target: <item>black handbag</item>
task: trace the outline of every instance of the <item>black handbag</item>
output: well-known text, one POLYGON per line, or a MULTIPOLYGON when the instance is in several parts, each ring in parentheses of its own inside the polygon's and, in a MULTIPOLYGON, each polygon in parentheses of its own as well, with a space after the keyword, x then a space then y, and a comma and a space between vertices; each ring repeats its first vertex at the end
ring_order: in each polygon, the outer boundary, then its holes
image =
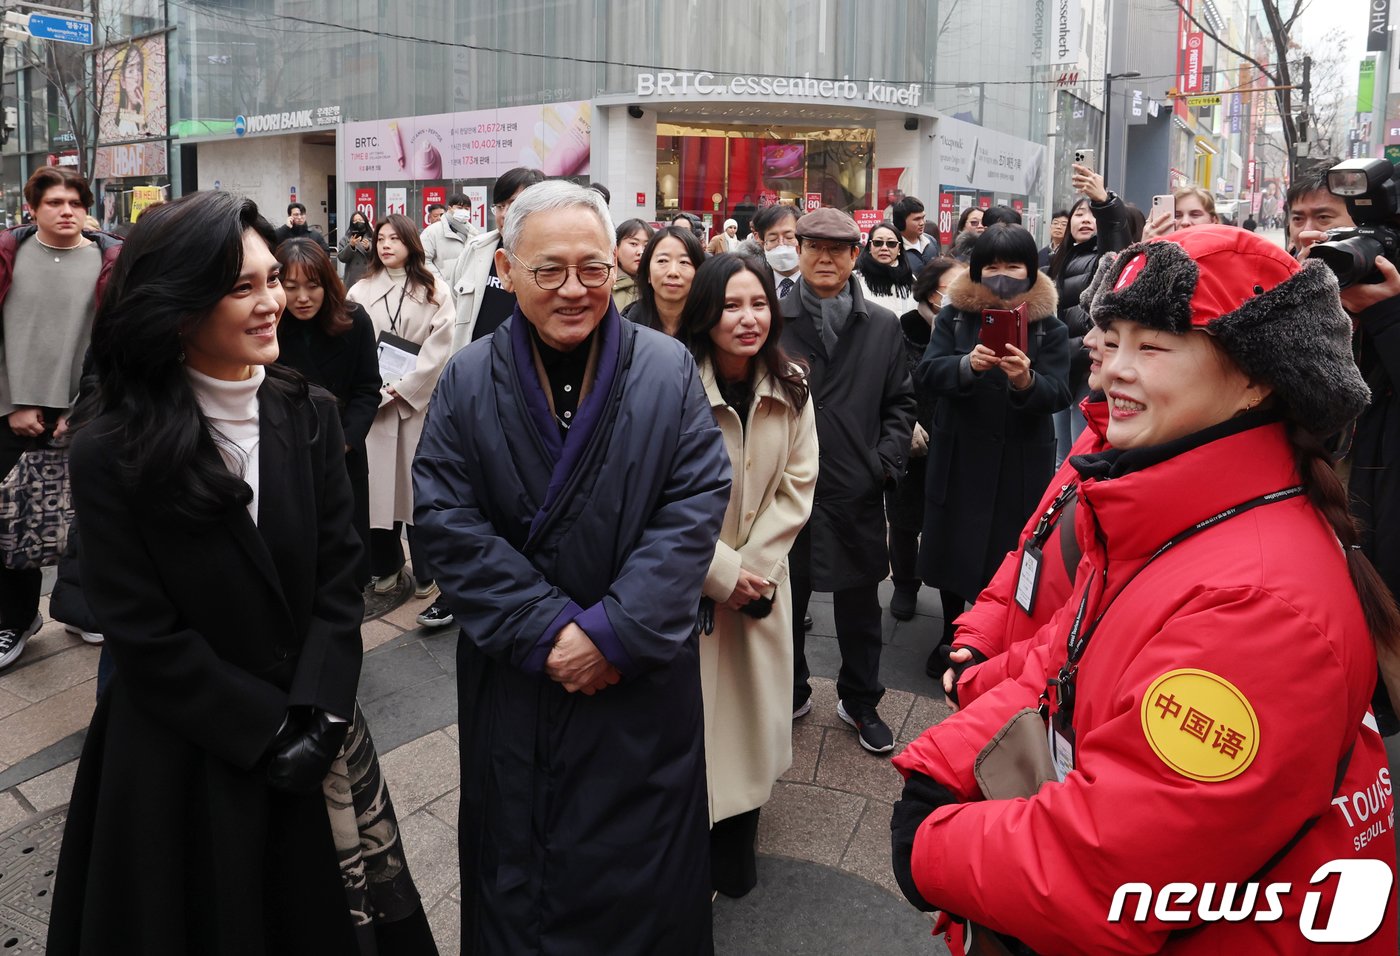
POLYGON ((4 567, 17 570, 39 568, 57 563, 65 548, 69 529, 74 517, 66 449, 44 448, 24 452, 14 467, 0 484, 0 562, 4 567))

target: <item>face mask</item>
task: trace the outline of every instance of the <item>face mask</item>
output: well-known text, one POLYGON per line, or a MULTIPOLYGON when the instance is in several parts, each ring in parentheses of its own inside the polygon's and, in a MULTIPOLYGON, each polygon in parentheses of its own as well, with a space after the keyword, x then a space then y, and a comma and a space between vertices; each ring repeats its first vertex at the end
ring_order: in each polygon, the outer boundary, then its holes
POLYGON ((981 283, 1000 299, 1008 300, 1030 289, 1031 284, 1029 279, 1022 279, 1007 275, 994 275, 990 276, 983 276, 981 283))
POLYGON ((470 211, 463 209, 454 209, 452 212, 452 218, 458 222, 466 223, 470 217, 470 211))
POLYGON ((766 251, 765 255, 768 262, 775 270, 781 273, 789 273, 798 268, 798 255, 794 246, 780 245, 766 251))

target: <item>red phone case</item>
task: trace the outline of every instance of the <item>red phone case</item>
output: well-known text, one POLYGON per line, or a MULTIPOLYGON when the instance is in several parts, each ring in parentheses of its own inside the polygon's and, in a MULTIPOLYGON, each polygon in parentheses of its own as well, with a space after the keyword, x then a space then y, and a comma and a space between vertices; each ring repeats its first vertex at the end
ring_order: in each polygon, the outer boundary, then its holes
POLYGON ((1028 312, 1026 304, 1023 303, 1012 309, 987 309, 983 310, 981 327, 979 331, 979 342, 995 352, 1000 358, 1012 354, 1006 346, 1013 345, 1023 352, 1028 350, 1028 312))

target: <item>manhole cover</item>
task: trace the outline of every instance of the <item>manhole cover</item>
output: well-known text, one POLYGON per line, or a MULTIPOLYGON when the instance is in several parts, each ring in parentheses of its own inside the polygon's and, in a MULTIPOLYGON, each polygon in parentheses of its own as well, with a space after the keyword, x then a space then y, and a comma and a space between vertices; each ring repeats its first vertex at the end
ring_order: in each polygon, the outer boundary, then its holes
POLYGON ((371 584, 364 591, 365 610, 363 620, 368 621, 376 619, 404 604, 411 597, 413 584, 411 576, 407 574, 400 574, 395 588, 387 592, 376 592, 371 584))
POLYGON ((51 895, 68 806, 64 805, 41 816, 32 818, 0 837, 0 953, 45 953, 51 895))

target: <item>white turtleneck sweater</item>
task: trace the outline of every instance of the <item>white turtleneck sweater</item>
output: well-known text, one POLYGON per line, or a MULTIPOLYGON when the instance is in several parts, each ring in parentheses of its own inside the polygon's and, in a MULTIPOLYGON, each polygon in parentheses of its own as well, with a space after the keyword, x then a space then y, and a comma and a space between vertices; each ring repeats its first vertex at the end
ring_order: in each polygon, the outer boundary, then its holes
POLYGON ((213 378, 188 367, 186 372, 202 412, 211 425, 216 444, 226 465, 232 473, 243 478, 251 488, 253 495, 247 509, 256 525, 258 518, 259 488, 259 442, 260 436, 258 390, 266 377, 263 366, 254 366, 252 377, 241 381, 227 381, 213 378))

